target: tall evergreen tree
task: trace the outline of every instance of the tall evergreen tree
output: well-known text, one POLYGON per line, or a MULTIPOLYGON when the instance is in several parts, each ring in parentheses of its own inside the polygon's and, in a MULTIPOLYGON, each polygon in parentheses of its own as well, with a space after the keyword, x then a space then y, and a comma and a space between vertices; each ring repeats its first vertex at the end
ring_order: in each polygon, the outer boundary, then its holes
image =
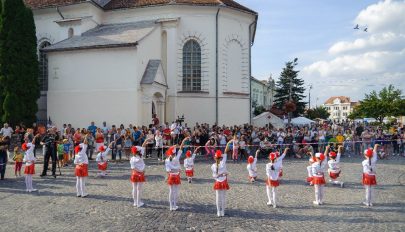
MULTIPOLYGON (((4 92, 4 88, 3 79, 1 71, 1 52, 1 40, 0 42, 0 124, 2 121, 3 109, 2 104, 3 106, 4 92)), ((3 0, 0 0, 0 38, 2 34, 2 27, 3 9, 3 0)))
POLYGON ((0 71, 2 78, 3 97, 2 108, 2 120, 14 124, 22 122, 30 124, 36 120, 37 104, 36 102, 40 95, 38 81, 38 71, 37 48, 35 26, 32 11, 24 5, 23 0, 4 0, 2 19, 2 32, 0 36, 0 60, 1 66, 0 71))
POLYGON ((291 114, 295 117, 299 115, 304 113, 306 102, 303 101, 304 97, 303 93, 305 92, 305 88, 303 87, 304 83, 303 79, 298 78, 299 71, 295 70, 294 69, 297 64, 298 59, 296 57, 293 61, 287 62, 280 75, 280 77, 276 84, 275 104, 277 108, 282 109, 285 107, 285 103, 289 101, 290 83, 292 84, 291 90, 291 94, 292 100, 296 106, 296 110, 291 114))

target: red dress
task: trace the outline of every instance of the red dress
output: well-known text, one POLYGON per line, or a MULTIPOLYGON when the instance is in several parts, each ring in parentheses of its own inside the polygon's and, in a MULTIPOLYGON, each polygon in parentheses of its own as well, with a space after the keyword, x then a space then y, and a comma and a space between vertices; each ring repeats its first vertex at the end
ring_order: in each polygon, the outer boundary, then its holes
POLYGON ((269 177, 267 181, 266 180, 266 185, 269 186, 274 187, 278 187, 279 185, 279 181, 277 180, 271 180, 269 177))
POLYGON ((329 174, 330 178, 334 180, 338 178, 340 174, 340 170, 339 172, 330 172, 329 174))
POLYGON ((85 164, 78 165, 80 164, 76 165, 75 170, 75 176, 80 177, 87 177, 88 175, 88 166, 89 165, 85 164))
POLYGON ((193 169, 189 170, 186 169, 185 172, 187 177, 193 177, 194 175, 194 170, 193 169))
POLYGON ((377 184, 376 179, 376 178, 375 174, 371 174, 363 173, 363 177, 362 179, 363 185, 375 185, 377 184))
POLYGON ((35 164, 30 164, 32 165, 26 165, 24 170, 24 174, 31 175, 35 174, 35 164))
POLYGON ((324 185, 326 183, 325 180, 324 175, 316 175, 318 176, 313 176, 312 183, 312 184, 317 185, 324 185))
POLYGON ((132 170, 132 175, 131 173, 130 181, 133 183, 140 183, 145 182, 145 179, 144 172, 138 172, 134 170, 132 170))
POLYGON ((108 163, 106 162, 102 162, 104 163, 98 163, 98 169, 102 171, 106 171, 108 166, 108 163))
POLYGON ((167 183, 170 185, 179 185, 181 184, 180 175, 181 174, 170 173, 169 172, 168 177, 167 183))
POLYGON ((214 188, 213 186, 214 190, 228 190, 230 189, 227 179, 225 179, 225 180, 221 182, 219 181, 215 181, 214 188))

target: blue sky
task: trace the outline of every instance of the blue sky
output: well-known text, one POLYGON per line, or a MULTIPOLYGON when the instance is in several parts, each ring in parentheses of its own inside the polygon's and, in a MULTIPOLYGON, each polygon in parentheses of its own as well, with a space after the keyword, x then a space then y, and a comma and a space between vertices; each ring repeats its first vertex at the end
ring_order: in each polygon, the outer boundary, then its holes
POLYGON ((236 0, 240 3, 258 12, 259 19, 255 41, 252 51, 252 75, 259 79, 267 79, 270 74, 277 80, 286 61, 293 60, 295 56, 300 60, 297 69, 301 70, 300 76, 309 84, 313 84, 312 97, 312 102, 320 104, 329 97, 335 95, 346 95, 355 100, 361 100, 368 91, 380 89, 387 84, 387 80, 401 89, 405 89, 405 69, 391 69, 395 64, 405 63, 405 47, 404 43, 405 33, 405 1, 401 0, 396 1, 358 0, 236 0), (369 27, 369 33, 352 29, 356 23, 369 27), (399 50, 404 52, 394 53, 399 50), (387 64, 385 60, 391 60, 387 64), (381 81, 383 75, 385 81, 381 81), (401 25, 396 27, 392 25, 401 25))

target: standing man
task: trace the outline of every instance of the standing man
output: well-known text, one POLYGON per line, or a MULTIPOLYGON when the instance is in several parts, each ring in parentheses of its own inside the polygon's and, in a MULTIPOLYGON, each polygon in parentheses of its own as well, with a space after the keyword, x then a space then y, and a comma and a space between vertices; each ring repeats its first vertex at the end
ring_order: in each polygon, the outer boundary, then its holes
POLYGON ((94 122, 91 122, 91 125, 87 127, 89 128, 87 130, 91 132, 94 138, 96 134, 97 127, 96 127, 94 122))
POLYGON ((8 136, 3 136, 5 137, 0 137, 0 168, 1 180, 4 180, 5 173, 6 169, 7 161, 8 163, 8 158, 7 151, 10 144, 10 140, 8 136))
POLYGON ((12 128, 10 127, 9 127, 8 123, 4 123, 4 127, 0 130, 0 135, 4 136, 2 137, 7 137, 11 138, 12 133, 14 132, 12 128))
POLYGON ((43 145, 45 149, 44 164, 42 173, 40 176, 42 177, 47 175, 49 159, 51 158, 52 160, 52 175, 55 179, 56 177, 56 173, 57 151, 57 142, 59 139, 58 135, 56 133, 56 127, 49 129, 46 134, 43 138, 41 142, 41 145, 43 145))

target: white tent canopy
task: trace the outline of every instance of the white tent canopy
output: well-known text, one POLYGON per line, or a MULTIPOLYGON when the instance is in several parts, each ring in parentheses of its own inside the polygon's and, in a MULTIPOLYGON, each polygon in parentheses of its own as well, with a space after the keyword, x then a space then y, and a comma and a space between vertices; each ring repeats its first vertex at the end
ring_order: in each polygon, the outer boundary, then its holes
POLYGON ((292 124, 295 125, 310 125, 311 123, 315 123, 315 121, 309 119, 304 117, 296 117, 298 118, 293 118, 291 121, 292 124))
POLYGON ((264 127, 268 124, 270 123, 275 129, 284 128, 284 124, 282 119, 281 119, 275 115, 269 112, 265 112, 253 118, 252 121, 253 126, 260 127, 264 127))

